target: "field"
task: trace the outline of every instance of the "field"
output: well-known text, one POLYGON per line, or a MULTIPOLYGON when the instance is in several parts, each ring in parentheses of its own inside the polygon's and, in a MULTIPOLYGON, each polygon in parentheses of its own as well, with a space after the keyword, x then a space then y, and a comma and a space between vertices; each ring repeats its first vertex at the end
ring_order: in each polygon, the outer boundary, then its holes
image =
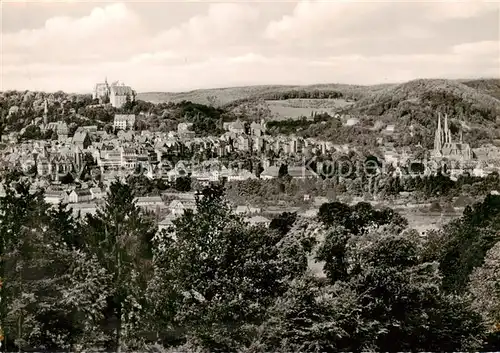
POLYGON ((299 90, 306 92, 311 92, 321 90, 336 91, 358 99, 372 92, 377 92, 393 85, 389 84, 370 86, 366 86, 339 84, 320 84, 316 85, 301 86, 285 85, 274 85, 252 86, 223 88, 205 89, 195 90, 187 92, 146 92, 138 93, 137 98, 141 100, 148 101, 155 103, 166 102, 178 102, 185 100, 201 104, 212 104, 217 106, 221 106, 243 99, 258 99, 266 95, 299 90))
POLYGON ((271 118, 278 120, 292 118, 290 119, 295 119, 303 117, 310 117, 312 113, 327 113, 331 115, 335 114, 337 109, 346 107, 352 104, 343 99, 289 99, 287 100, 267 100, 265 102, 270 112, 271 118))

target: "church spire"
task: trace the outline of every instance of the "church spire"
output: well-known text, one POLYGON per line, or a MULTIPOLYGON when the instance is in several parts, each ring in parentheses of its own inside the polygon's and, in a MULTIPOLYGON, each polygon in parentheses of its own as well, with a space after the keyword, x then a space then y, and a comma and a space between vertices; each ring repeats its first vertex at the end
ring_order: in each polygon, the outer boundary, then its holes
POLYGON ((445 143, 451 143, 451 139, 450 132, 448 125, 448 116, 449 115, 445 114, 445 124, 444 128, 445 138, 445 143))
POLYGON ((48 104, 47 99, 45 99, 44 104, 44 110, 43 119, 44 125, 48 125, 48 104))
POLYGON ((434 149, 437 151, 441 150, 443 142, 442 136, 443 138, 441 123, 441 115, 438 111, 438 115, 437 128, 435 134, 434 149))

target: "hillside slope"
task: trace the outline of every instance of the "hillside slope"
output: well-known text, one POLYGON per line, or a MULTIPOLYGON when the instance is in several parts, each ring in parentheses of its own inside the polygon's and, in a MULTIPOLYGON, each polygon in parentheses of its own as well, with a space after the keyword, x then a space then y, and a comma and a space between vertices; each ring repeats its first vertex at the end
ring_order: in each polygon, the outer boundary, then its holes
POLYGON ((367 115, 388 117, 394 119, 410 116, 414 120, 424 124, 428 122, 428 115, 434 116, 439 111, 472 123, 495 123, 500 116, 500 100, 487 93, 483 88, 474 88, 454 80, 434 79, 420 79, 389 87, 367 95, 350 108, 352 112, 362 113, 367 115))
POLYGON ((479 79, 477 80, 470 80, 462 81, 463 84, 472 88, 474 88, 497 99, 500 99, 500 79, 479 79))
POLYGON ((220 106, 251 100, 264 99, 274 99, 273 95, 278 95, 290 92, 297 91, 309 93, 317 91, 337 92, 344 95, 357 99, 362 97, 371 92, 375 92, 394 85, 379 85, 369 86, 338 84, 317 84, 315 85, 302 86, 286 85, 274 85, 252 86, 209 89, 203 89, 186 92, 172 93, 174 92, 152 92, 138 93, 137 98, 141 100, 157 103, 170 101, 175 102, 179 102, 185 100, 200 104, 212 104, 220 106))

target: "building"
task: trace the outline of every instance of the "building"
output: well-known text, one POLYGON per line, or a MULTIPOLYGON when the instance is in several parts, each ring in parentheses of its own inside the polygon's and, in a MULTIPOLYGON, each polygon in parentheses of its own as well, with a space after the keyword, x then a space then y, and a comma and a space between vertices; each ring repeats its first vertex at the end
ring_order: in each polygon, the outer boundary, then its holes
POLYGON ((258 137, 263 136, 266 132, 266 128, 265 121, 261 119, 260 123, 254 122, 251 124, 250 129, 251 135, 254 136, 258 137))
POLYGON ((105 194, 102 190, 102 189, 98 187, 93 187, 95 188, 90 188, 89 190, 91 194, 91 199, 93 200, 100 199, 104 198, 105 194))
POLYGON ((435 158, 443 158, 462 161, 467 161, 472 159, 472 151, 469 144, 463 143, 462 133, 460 136, 460 142, 453 142, 451 132, 448 126, 448 118, 445 114, 444 127, 441 126, 441 115, 442 114, 438 113, 438 117, 437 128, 435 134, 434 149, 432 152, 432 156, 435 158))
POLYGON ((269 227, 269 226, 271 222, 270 220, 262 216, 253 216, 255 217, 247 218, 244 220, 249 223, 252 226, 260 226, 269 227))
POLYGON ((119 85, 118 83, 113 83, 110 87, 110 93, 109 97, 111 105, 116 108, 121 108, 127 101, 131 101, 131 102, 135 100, 135 92, 128 86, 122 85, 124 84, 119 85))
POLYGON ((69 194, 68 198, 68 202, 71 203, 81 203, 88 202, 92 199, 92 195, 89 189, 75 189, 69 194))
POLYGON ((68 137, 69 130, 68 126, 65 122, 61 121, 57 121, 59 122, 53 122, 49 123, 45 126, 42 126, 42 130, 46 131, 50 130, 54 131, 57 135, 59 141, 65 141, 68 137))
POLYGON ((224 124, 224 127, 226 130, 235 134, 244 134, 245 132, 245 126, 239 119, 234 122, 226 124, 224 124))
POLYGON ((137 197, 135 200, 137 206, 146 209, 150 210, 154 210, 158 208, 166 208, 166 206, 164 202, 161 197, 162 196, 146 196, 144 197, 137 197))
POLYGON ((195 136, 195 132, 191 129, 193 129, 193 123, 179 123, 177 127, 177 129, 179 136, 184 137, 193 137, 195 136))
POLYGON ((274 179, 279 177, 279 172, 280 168, 277 166, 270 166, 264 170, 260 175, 260 178, 263 179, 274 179))
POLYGON ((196 203, 195 201, 185 200, 178 200, 178 199, 172 201, 169 206, 172 215, 179 216, 183 214, 186 210, 190 210, 194 212, 196 211, 196 203))
POLYGON ((135 124, 136 118, 134 114, 115 114, 114 120, 114 124, 113 125, 116 130, 133 130, 135 126, 135 124))
POLYGON ((174 225, 173 222, 178 216, 172 214, 168 214, 163 220, 158 223, 158 231, 167 230, 174 225))
POLYGON ((104 103, 104 101, 108 99, 110 95, 110 87, 108 83, 106 78, 104 83, 97 83, 94 88, 93 91, 93 96, 92 94, 93 99, 99 99, 100 103, 104 103))
POLYGON ((73 145, 81 149, 87 149, 91 144, 91 140, 86 130, 80 129, 75 132, 73 137, 72 140, 73 145))
POLYGON ((67 199, 67 195, 66 192, 62 191, 54 191, 50 190, 45 192, 44 198, 47 203, 52 205, 56 205, 60 203, 66 203, 67 199))

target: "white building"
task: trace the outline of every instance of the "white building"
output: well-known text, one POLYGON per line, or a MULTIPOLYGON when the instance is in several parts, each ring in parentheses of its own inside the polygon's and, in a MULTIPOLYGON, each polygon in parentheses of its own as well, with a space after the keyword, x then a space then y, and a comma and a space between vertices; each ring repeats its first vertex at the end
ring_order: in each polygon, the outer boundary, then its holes
POLYGON ((118 86, 118 83, 115 83, 110 86, 110 92, 109 96, 111 105, 116 108, 120 108, 126 103, 128 98, 131 102, 135 100, 135 94, 131 87, 122 84, 118 86))
POLYGON ((133 130, 135 125, 136 118, 134 114, 116 114, 114 118, 114 128, 118 130, 133 130))

